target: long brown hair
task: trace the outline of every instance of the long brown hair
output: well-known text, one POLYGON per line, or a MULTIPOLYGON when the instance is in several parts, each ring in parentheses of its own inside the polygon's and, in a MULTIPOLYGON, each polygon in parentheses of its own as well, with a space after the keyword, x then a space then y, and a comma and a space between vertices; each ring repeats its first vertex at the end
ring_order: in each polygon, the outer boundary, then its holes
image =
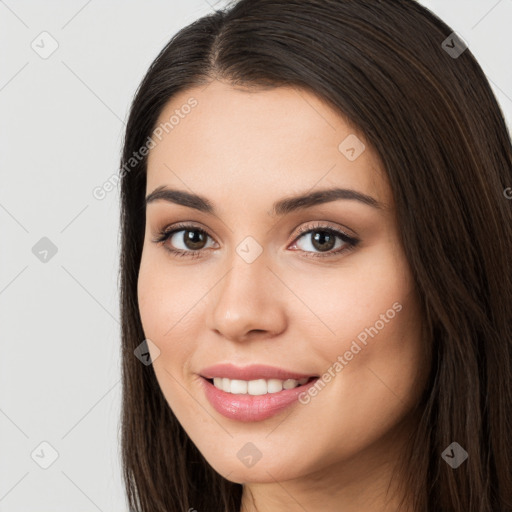
POLYGON ((416 410, 419 420, 403 463, 407 479, 403 485, 414 498, 415 512, 512 512, 512 263, 512 203, 505 192, 512 184, 512 145, 504 117, 483 72, 472 53, 453 38, 453 30, 424 7, 411 0, 241 0, 196 21, 177 33, 152 63, 136 93, 127 124, 121 164, 121 210, 120 301, 122 320, 122 469, 131 511, 170 512, 180 511, 239 512, 243 485, 228 481, 213 470, 188 437, 164 399, 151 365, 142 365, 133 352, 144 339, 137 301, 137 281, 145 229, 146 156, 133 162, 133 154, 145 145, 165 104, 179 91, 217 79, 247 87, 291 85, 314 92, 362 132, 381 158, 394 198, 401 241, 420 297, 425 327, 424 337, 433 357, 427 388, 416 410), (440 455, 454 441, 469 453, 467 460, 455 470, 440 455))

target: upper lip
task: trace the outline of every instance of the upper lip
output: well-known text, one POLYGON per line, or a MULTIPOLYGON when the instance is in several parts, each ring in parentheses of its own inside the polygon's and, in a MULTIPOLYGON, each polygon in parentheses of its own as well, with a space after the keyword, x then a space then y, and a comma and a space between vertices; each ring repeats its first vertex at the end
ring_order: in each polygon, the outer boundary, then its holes
POLYGON ((283 380, 292 379, 298 380, 315 376, 317 375, 305 374, 284 369, 260 364, 255 364, 242 367, 238 367, 229 363, 218 364, 204 368, 200 371, 200 375, 205 378, 210 379, 217 377, 221 377, 240 380, 275 379, 283 380))

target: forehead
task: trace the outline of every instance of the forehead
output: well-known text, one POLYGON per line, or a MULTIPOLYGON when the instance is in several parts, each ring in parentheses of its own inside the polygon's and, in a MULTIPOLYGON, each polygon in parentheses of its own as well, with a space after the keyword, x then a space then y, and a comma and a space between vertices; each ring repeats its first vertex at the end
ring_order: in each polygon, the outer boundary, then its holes
POLYGON ((389 195, 378 156, 368 144, 363 134, 347 123, 343 117, 315 95, 303 89, 291 87, 279 87, 270 90, 237 88, 222 82, 214 81, 206 86, 190 88, 174 96, 162 111, 152 136, 155 144, 148 155, 147 193, 162 185, 191 189, 198 194, 216 190, 221 191, 226 195, 249 191, 266 195, 274 191, 276 196, 319 186, 347 186, 375 196, 386 203, 389 195), (357 159, 346 158, 355 154, 349 147, 354 148, 357 159))

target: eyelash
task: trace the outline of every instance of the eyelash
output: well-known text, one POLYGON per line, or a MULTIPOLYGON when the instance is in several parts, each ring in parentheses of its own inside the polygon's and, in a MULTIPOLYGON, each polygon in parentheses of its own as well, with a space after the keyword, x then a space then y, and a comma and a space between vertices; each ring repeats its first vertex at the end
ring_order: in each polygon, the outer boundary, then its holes
MULTIPOLYGON (((299 228, 297 235, 292 243, 294 243, 306 234, 318 231, 326 232, 339 238, 348 245, 333 252, 319 253, 311 253, 315 255, 305 257, 317 258, 334 257, 354 249, 361 240, 350 236, 339 230, 323 224, 312 225, 299 228)), ((163 244, 168 240, 176 233, 180 231, 197 231, 213 239, 207 231, 190 224, 179 223, 171 228, 173 229, 165 228, 158 232, 157 239, 153 239, 153 243, 163 244)), ((184 251, 166 247, 164 248, 175 256, 180 257, 198 258, 205 249, 184 251)), ((310 251, 301 251, 310 254, 310 251)))

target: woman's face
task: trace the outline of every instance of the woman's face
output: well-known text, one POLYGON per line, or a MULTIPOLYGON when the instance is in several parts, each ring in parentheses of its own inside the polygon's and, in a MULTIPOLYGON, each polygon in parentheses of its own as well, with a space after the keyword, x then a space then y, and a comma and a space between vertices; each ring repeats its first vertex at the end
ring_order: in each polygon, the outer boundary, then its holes
POLYGON ((425 381, 427 364, 420 340, 420 314, 408 264, 400 246, 391 193, 378 158, 361 135, 316 96, 301 89, 283 88, 248 92, 214 80, 208 87, 190 89, 175 96, 162 112, 148 158, 147 196, 160 187, 179 192, 151 200, 146 205, 146 230, 138 284, 138 300, 144 332, 149 342, 154 370, 164 397, 190 438, 217 472, 235 482, 273 482, 325 473, 338 478, 342 468, 350 466, 353 475, 390 458, 393 434, 419 397, 425 381), (164 242, 156 243, 162 230, 175 231, 164 242), (351 191, 328 194, 333 188, 351 191), (180 257, 169 250, 182 251, 180 257))

